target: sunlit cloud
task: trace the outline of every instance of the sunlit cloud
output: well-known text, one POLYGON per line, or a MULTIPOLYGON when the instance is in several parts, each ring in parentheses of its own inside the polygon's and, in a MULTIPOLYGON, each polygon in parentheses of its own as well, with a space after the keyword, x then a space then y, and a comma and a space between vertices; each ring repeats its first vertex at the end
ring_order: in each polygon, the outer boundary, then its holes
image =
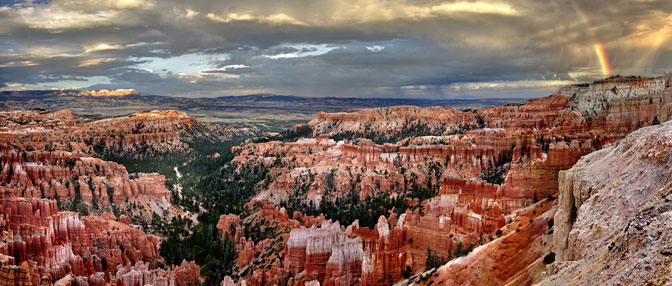
POLYGON ((92 59, 88 59, 81 62, 76 66, 81 67, 87 67, 96 66, 101 64, 104 63, 112 62, 116 60, 115 58, 96 58, 92 59))
POLYGON ((93 46, 85 47, 85 52, 87 53, 100 51, 111 50, 115 50, 124 48, 120 45, 108 44, 103 44, 98 44, 93 46))
POLYGON ((104 24, 119 16, 116 11, 101 11, 86 13, 79 11, 73 11, 60 9, 27 7, 11 11, 9 14, 20 18, 32 28, 47 29, 83 28, 95 26, 99 24, 104 24))
POLYGON ((506 3, 500 2, 495 3, 481 2, 453 2, 451 3, 443 3, 437 6, 433 6, 429 9, 433 12, 442 13, 453 13, 462 12, 473 13, 490 14, 513 15, 517 15, 520 13, 510 5, 506 3))
POLYGON ((221 16, 211 13, 207 14, 207 18, 213 21, 218 22, 227 23, 239 21, 255 21, 264 23, 277 24, 305 25, 306 24, 292 17, 282 13, 266 15, 264 16, 256 16, 249 13, 237 14, 239 13, 230 13, 225 16, 221 16))
POLYGON ((196 16, 200 15, 200 12, 195 11, 190 9, 186 9, 186 14, 185 12, 184 17, 188 18, 192 18, 196 16))
POLYGON ((361 23, 379 21, 402 20, 404 19, 415 20, 460 14, 486 14, 512 16, 520 15, 521 13, 509 4, 504 2, 486 2, 476 1, 472 2, 462 1, 448 1, 435 4, 426 5, 410 4, 404 1, 398 1, 392 2, 381 0, 369 0, 367 1, 341 2, 341 6, 335 13, 332 19, 339 21, 355 21, 361 23))
POLYGON ((377 52, 381 51, 386 47, 384 46, 377 45, 373 46, 367 46, 366 49, 372 52, 377 52))

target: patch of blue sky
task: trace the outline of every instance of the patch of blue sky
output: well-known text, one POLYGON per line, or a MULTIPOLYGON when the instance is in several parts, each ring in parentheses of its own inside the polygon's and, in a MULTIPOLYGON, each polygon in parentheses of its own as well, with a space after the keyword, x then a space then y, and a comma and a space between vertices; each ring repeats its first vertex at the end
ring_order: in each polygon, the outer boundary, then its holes
POLYGON ((0 52, 14 54, 18 54, 25 53, 25 49, 21 46, 12 41, 0 39, 0 52))
POLYGON ((129 60, 141 62, 133 67, 144 70, 164 76, 168 74, 188 74, 192 75, 197 74, 201 71, 216 68, 217 63, 225 60, 229 57, 225 54, 215 55, 207 55, 199 53, 191 53, 167 58, 155 57, 131 57, 129 60))
POLYGON ((4 6, 5 7, 9 7, 17 5, 17 4, 21 6, 28 6, 44 4, 51 2, 51 0, 0 0, 0 7, 4 6))

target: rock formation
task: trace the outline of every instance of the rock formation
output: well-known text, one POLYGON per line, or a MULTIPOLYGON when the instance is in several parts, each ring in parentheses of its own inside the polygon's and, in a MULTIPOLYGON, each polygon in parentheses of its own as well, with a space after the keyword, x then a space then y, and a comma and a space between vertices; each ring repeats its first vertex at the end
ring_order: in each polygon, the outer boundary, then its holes
MULTIPOLYGON (((353 113, 319 113, 313 120, 271 140, 250 140, 232 149, 235 157, 228 166, 240 173, 263 170, 262 181, 254 182, 255 194, 240 214, 222 214, 216 226, 220 238, 233 240, 237 259, 221 285, 339 285, 387 285, 397 282, 431 285, 455 285, 662 284, 669 282, 668 197, 672 124, 648 127, 622 138, 634 130, 669 119, 672 112, 672 92, 667 78, 614 78, 589 84, 566 87, 552 95, 517 104, 478 110, 460 111, 445 107, 401 106, 361 110, 353 113), (366 205, 358 219, 348 212, 366 205), (438 267, 432 257, 450 262, 438 267)), ((32 284, 57 285, 192 285, 200 281, 198 265, 188 261, 169 269, 157 269, 159 238, 135 229, 129 216, 106 212, 98 216, 82 216, 58 208, 65 201, 80 201, 83 205, 100 207, 137 206, 178 216, 179 210, 171 208, 164 178, 157 174, 129 174, 122 165, 94 158, 102 154, 130 156, 190 151, 190 142, 219 139, 215 128, 200 123, 178 111, 149 111, 100 120, 88 120, 64 110, 56 112, 20 111, 0 112, 0 279, 0 285, 32 284)))
POLYGON ((71 205, 81 203, 90 209, 111 209, 113 205, 126 210, 131 204, 138 207, 131 211, 137 215, 149 217, 154 213, 175 215, 180 212, 170 205, 170 192, 165 186, 165 178, 161 175, 155 173, 149 174, 143 173, 129 174, 123 165, 90 157, 81 157, 77 154, 65 151, 24 151, 18 150, 5 143, 0 143, 0 182, 12 196, 30 198, 42 198, 69 201, 71 205))
POLYGON ((172 272, 156 269, 160 238, 145 234, 139 230, 113 220, 92 216, 80 218, 76 213, 59 211, 54 200, 13 197, 10 192, 5 192, 0 200, 0 211, 3 215, 2 227, 3 231, 0 246, 0 251, 6 259, 5 264, 0 271, 4 280, 0 281, 0 285, 21 285, 27 281, 37 284, 65 279, 80 279, 91 284, 108 282, 113 284, 134 285, 139 280, 141 284, 172 285, 173 281, 191 281, 198 280, 199 266, 184 263, 172 272))
MULTIPOLYGON (((439 271, 438 277, 475 285, 506 283, 531 284, 535 276, 545 269, 541 259, 549 251, 551 239, 546 232, 554 210, 551 202, 558 191, 558 172, 571 168, 582 156, 613 144, 639 127, 666 120, 670 117, 672 94, 665 78, 614 78, 590 84, 567 87, 550 96, 531 100, 524 104, 469 111, 459 111, 446 108, 423 108, 404 106, 363 110, 355 113, 319 114, 309 123, 295 127, 293 134, 303 134, 304 138, 256 143, 249 141, 235 148, 233 164, 242 171, 262 167, 270 169, 253 201, 285 207, 295 215, 302 210, 320 209, 322 205, 352 203, 378 197, 393 199, 404 195, 409 209, 402 213, 391 211, 382 216, 374 228, 360 227, 356 221, 344 231, 349 239, 360 239, 362 246, 361 269, 349 271, 353 276, 346 281, 362 285, 382 285, 401 280, 406 275, 424 271, 428 249, 440 257, 452 257, 459 245, 483 245, 468 257, 458 259, 439 271), (436 197, 418 199, 420 189, 437 190, 436 197), (503 266, 502 261, 521 261, 513 266, 503 266), (471 264, 478 266, 467 271, 458 269, 471 264), (498 239, 496 234, 503 230, 505 235, 498 239), (475 275, 479 270, 489 274, 475 275)), ((329 268, 322 265, 335 254, 326 250, 307 256, 308 237, 320 237, 329 231, 305 229, 293 224, 285 250, 284 269, 293 277, 290 283, 302 283, 314 280, 331 285, 329 268), (302 240, 294 240, 303 233, 302 240)), ((268 271, 257 270, 256 277, 266 277, 268 271)), ((432 278, 423 281, 441 282, 432 278)))
POLYGON ((672 133, 672 122, 666 122, 661 125, 643 128, 630 134, 617 144, 586 156, 570 169, 560 173, 559 207, 555 217, 556 226, 553 235, 553 246, 556 262, 550 265, 541 285, 661 285, 670 283, 672 276, 669 270, 672 265, 670 257, 672 246, 671 217, 672 133))
POLYGON ((100 90, 74 90, 54 92, 53 94, 57 95, 76 96, 119 96, 136 95, 140 95, 141 93, 134 89, 114 89, 112 90, 102 89, 100 90))
POLYGON ((59 210, 61 207, 78 211, 123 210, 134 217, 150 217, 156 213, 169 217, 183 213, 170 205, 170 192, 165 185, 165 177, 155 173, 128 173, 123 165, 93 157, 102 153, 122 155, 126 152, 142 152, 141 145, 148 153, 188 149, 186 143, 179 141, 179 128, 192 128, 194 120, 182 113, 174 111, 143 112, 129 116, 89 122, 66 110, 56 112, 14 111, 0 113, 0 248, 0 285, 196 285, 200 279, 200 267, 191 261, 167 270, 158 268, 160 237, 147 234, 131 225, 131 217, 124 215, 117 216, 110 212, 103 212, 99 215, 80 216, 77 212, 59 210))
POLYGON ((93 121, 86 117, 80 117, 67 110, 61 110, 53 112, 31 111, 20 111, 0 112, 0 140, 21 150, 42 150, 49 151, 56 150, 87 154, 91 156, 105 154, 127 157, 138 157, 168 153, 191 151, 189 143, 208 142, 216 142, 229 139, 233 136, 256 135, 260 131, 247 128, 238 128, 215 123, 202 123, 182 112, 174 110, 154 110, 137 112, 132 114, 93 121))
MULTIPOLYGON (((317 228, 299 228, 291 230, 288 242, 284 264, 290 271, 290 274, 295 275, 299 274, 300 280, 305 282, 315 280, 327 285, 354 285, 357 280, 361 266, 363 254, 362 243, 357 240, 348 238, 341 230, 339 224, 325 221, 317 228)), ((296 280, 296 283, 302 284, 296 280)))

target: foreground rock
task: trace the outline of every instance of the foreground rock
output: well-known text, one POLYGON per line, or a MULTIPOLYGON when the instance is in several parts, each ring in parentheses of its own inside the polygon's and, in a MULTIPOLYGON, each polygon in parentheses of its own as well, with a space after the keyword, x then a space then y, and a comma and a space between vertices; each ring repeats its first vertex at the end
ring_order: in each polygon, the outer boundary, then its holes
POLYGON ((551 265, 540 285, 668 285, 672 280, 672 193, 672 121, 658 126, 643 128, 629 135, 616 145, 586 156, 573 167, 560 175, 559 209, 555 216, 556 228, 553 237, 556 262, 551 265))
POLYGON ((547 232, 556 209, 555 201, 543 201, 528 208, 517 211, 515 217, 503 230, 502 237, 479 247, 465 257, 456 259, 438 268, 429 269, 425 272, 403 281, 399 285, 475 285, 531 285, 537 275, 545 270, 543 259, 549 252, 551 248, 553 237, 547 232))
POLYGON ((75 279, 94 285, 103 285, 108 282, 114 285, 146 285, 187 285, 198 280, 200 268, 196 265, 184 262, 181 266, 171 271, 157 269, 159 238, 142 232, 118 221, 112 220, 113 216, 108 214, 106 218, 94 216, 80 217, 77 213, 59 211, 55 200, 33 199, 14 197, 4 188, 0 201, 0 211, 3 215, 0 225, 3 232, 0 236, 0 252, 4 261, 0 269, 0 285, 42 285, 64 280, 75 279))

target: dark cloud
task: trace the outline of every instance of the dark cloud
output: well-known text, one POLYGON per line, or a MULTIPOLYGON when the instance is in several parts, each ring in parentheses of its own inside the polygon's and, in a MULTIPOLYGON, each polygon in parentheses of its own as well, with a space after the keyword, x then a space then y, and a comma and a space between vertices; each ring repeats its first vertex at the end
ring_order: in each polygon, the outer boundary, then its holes
POLYGON ((348 1, 333 0, 321 1, 297 0, 270 1, 252 0, 210 1, 200 0, 62 0, 25 2, 11 0, 0 5, 0 84, 4 89, 90 83, 92 88, 134 88, 153 94, 199 96, 233 95, 254 92, 265 92, 311 96, 412 96, 419 97, 544 95, 537 93, 567 81, 596 79, 605 75, 595 53, 595 44, 603 45, 614 73, 659 74, 672 66, 672 2, 648 0, 581 1, 577 0, 545 1, 523 0, 442 1, 378 0, 348 1))

